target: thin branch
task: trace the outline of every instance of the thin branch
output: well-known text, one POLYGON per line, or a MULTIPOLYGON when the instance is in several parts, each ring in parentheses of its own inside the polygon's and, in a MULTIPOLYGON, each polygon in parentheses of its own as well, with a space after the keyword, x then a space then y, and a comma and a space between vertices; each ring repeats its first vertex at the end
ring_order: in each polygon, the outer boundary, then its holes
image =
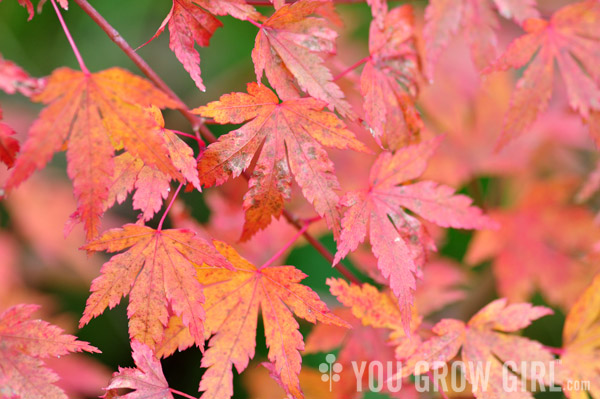
POLYGON ((82 71, 86 75, 90 75, 90 72, 86 66, 81 55, 67 26, 57 5, 55 0, 50 0, 56 13, 63 30, 71 47, 82 71))
POLYGON ((195 131, 201 123, 200 118, 190 112, 184 103, 177 95, 145 61, 142 57, 138 55, 135 51, 119 33, 119 32, 110 25, 98 11, 89 4, 87 0, 72 0, 82 8, 82 9, 108 36, 134 63, 155 85, 179 103, 179 111, 191 124, 195 131))
MULTIPOLYGON (((210 143, 216 142, 217 138, 205 125, 202 119, 193 114, 181 99, 177 95, 143 59, 134 50, 112 25, 85 0, 73 0, 108 36, 134 63, 149 80, 179 103, 178 111, 191 123, 195 133, 199 132, 206 141, 210 143)), ((334 257, 328 249, 323 246, 320 242, 305 230, 302 234, 311 245, 329 262, 333 264, 334 257)), ((353 273, 340 264, 335 267, 340 273, 350 281, 359 284, 362 283, 353 273)), ((283 214, 287 221, 293 225, 300 231, 303 226, 295 215, 284 209, 283 214)), ((245 172, 241 174, 249 181, 250 175, 245 172)))

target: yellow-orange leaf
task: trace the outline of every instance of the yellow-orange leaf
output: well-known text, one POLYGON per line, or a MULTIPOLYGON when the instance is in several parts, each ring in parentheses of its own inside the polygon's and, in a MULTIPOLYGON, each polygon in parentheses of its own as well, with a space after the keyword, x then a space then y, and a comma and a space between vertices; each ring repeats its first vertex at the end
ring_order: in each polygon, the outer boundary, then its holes
POLYGON ((563 332, 563 342, 564 352, 561 357, 564 373, 563 377, 564 381, 563 388, 567 397, 571 399, 587 399, 588 395, 581 383, 589 380, 589 394, 595 398, 600 398, 600 275, 598 275, 572 308, 567 316, 563 332))
POLYGON ((259 307, 262 313, 271 371, 283 386, 289 396, 296 398, 302 398, 299 382, 301 359, 299 351, 304 349, 303 337, 298 330, 299 326, 293 315, 314 323, 318 321, 347 327, 345 322, 330 313, 327 307, 311 289, 298 283, 307 276, 292 266, 282 266, 258 268, 241 257, 233 248, 222 242, 216 242, 215 245, 221 254, 231 262, 234 270, 229 270, 203 265, 197 269, 198 279, 204 286, 206 318, 205 325, 206 338, 214 334, 202 359, 202 367, 207 367, 200 384, 200 390, 204 392, 201 399, 229 399, 233 394, 232 365, 241 373, 247 366, 249 361, 254 355, 257 322, 259 307))

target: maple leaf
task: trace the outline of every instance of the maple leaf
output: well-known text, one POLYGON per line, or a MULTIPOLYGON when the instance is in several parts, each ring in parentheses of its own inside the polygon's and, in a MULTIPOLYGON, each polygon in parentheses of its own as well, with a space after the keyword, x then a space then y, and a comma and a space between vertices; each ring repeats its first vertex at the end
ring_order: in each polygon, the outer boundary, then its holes
MULTIPOLYGON (((473 62, 480 71, 496 60, 497 42, 495 31, 499 24, 489 0, 432 0, 427 7, 425 13, 426 22, 423 33, 424 34, 426 58, 425 73, 428 79, 433 81, 434 67, 442 51, 448 44, 451 37, 457 33, 459 29, 463 26, 466 38, 470 46, 473 62)), ((535 0, 493 0, 503 16, 511 17, 518 21, 522 21, 527 18, 540 16, 535 8, 535 0)))
POLYGON ((393 292, 398 298, 405 328, 408 328, 416 283, 414 275, 419 267, 416 260, 429 250, 435 248, 419 220, 404 210, 405 208, 431 222, 443 227, 483 229, 496 227, 495 223, 485 216, 479 208, 472 206, 469 198, 462 195, 455 195, 452 188, 429 181, 400 185, 420 176, 424 172, 427 161, 439 144, 441 138, 406 147, 393 154, 385 152, 378 157, 371 169, 368 188, 346 194, 340 203, 348 207, 342 221, 342 231, 334 261, 334 266, 366 238, 368 229, 373 253, 378 260, 378 267, 384 278, 388 279, 393 292))
POLYGON ((15 398, 30 399, 42 397, 50 399, 67 399, 65 393, 52 383, 58 381, 58 376, 51 370, 46 367, 42 359, 50 357, 59 357, 72 352, 86 351, 99 353, 98 349, 82 341, 78 341, 75 336, 64 334, 62 329, 41 320, 30 320, 30 316, 40 308, 36 305, 16 305, 0 314, 0 387, 0 396, 4 398, 15 398))
MULTIPOLYGON (((378 292, 377 288, 367 283, 361 285, 349 284, 344 280, 330 278, 326 281, 330 288, 331 293, 344 305, 351 308, 354 316, 358 319, 362 321, 363 325, 370 326, 377 328, 386 328, 392 330, 397 336, 404 336, 404 327, 401 320, 402 316, 397 304, 397 300, 389 293, 378 292)), ((414 331, 420 323, 420 319, 414 306, 412 310, 411 326, 410 331, 414 331)))
POLYGON ((473 393, 477 399, 500 398, 533 398, 532 394, 524 390, 523 380, 513 375, 516 386, 514 390, 505 390, 503 384, 507 372, 502 368, 507 367, 517 374, 526 373, 526 378, 532 378, 529 372, 532 363, 543 364, 548 372, 545 376, 544 383, 548 384, 550 371, 555 365, 554 356, 540 343, 523 337, 507 334, 528 327, 533 320, 553 313, 551 309, 524 303, 507 305, 506 299, 502 298, 494 301, 484 307, 466 324, 462 321, 453 319, 443 319, 434 326, 432 330, 437 335, 422 343, 416 351, 406 359, 402 375, 422 374, 442 367, 457 355, 460 349, 464 368, 464 376, 473 387, 473 393), (477 378, 477 372, 486 374, 486 378, 477 378))
POLYGON ((89 251, 99 251, 103 250, 108 252, 127 251, 112 257, 101 269, 101 275, 92 282, 90 294, 79 326, 87 324, 90 320, 103 312, 107 307, 112 308, 118 304, 123 296, 130 295, 128 311, 130 337, 153 348, 162 338, 164 329, 168 322, 168 310, 169 306, 188 328, 197 345, 204 343, 203 332, 204 311, 202 306, 204 299, 201 285, 195 278, 194 264, 206 263, 216 268, 229 267, 225 259, 208 243, 188 230, 157 230, 144 226, 129 224, 121 228, 109 230, 96 240, 89 243, 83 248, 89 251))
MULTIPOLYGON (((19 150, 19 144, 17 140, 13 138, 14 132, 9 126, 5 124, 0 122, 0 161, 6 164, 9 168, 13 166, 15 159, 16 155, 19 150)), ((2 120, 3 116, 1 107, 0 110, 0 121, 2 120)))
POLYGON ((13 62, 5 59, 4 59, 0 53, 0 90, 2 90, 9 94, 13 94, 18 92, 28 97, 41 88, 44 84, 42 79, 37 79, 32 77, 20 67, 13 62))
POLYGON ((339 231, 339 221, 341 217, 338 207, 339 198, 335 191, 339 188, 333 165, 322 145, 342 149, 349 148, 359 151, 369 152, 334 114, 323 111, 324 103, 314 98, 302 98, 287 100, 281 103, 272 91, 255 83, 249 83, 247 87, 248 93, 234 93, 222 96, 219 100, 192 111, 205 117, 213 117, 217 123, 241 123, 249 120, 244 126, 219 138, 217 142, 209 145, 199 162, 199 179, 207 187, 224 183, 230 176, 237 177, 249 166, 256 152, 260 151, 255 169, 249 182, 249 190, 243 199, 246 218, 242 239, 246 239, 269 224, 272 216, 279 217, 283 210, 284 201, 290 198, 291 174, 293 174, 304 195, 314 206, 319 215, 323 216, 337 238, 339 231))
POLYGON ((535 18, 528 19, 522 26, 527 33, 512 42, 505 53, 486 72, 527 66, 512 95, 510 107, 505 119, 502 134, 498 142, 499 149, 519 135, 537 119, 538 115, 547 109, 552 93, 554 66, 555 59, 565 82, 569 104, 586 119, 595 110, 600 110, 600 69, 600 56, 597 49, 600 44, 600 3, 595 0, 589 0, 565 6, 554 13, 549 21, 535 18))
POLYGON ((588 394, 575 383, 586 381, 590 383, 589 392, 592 397, 596 398, 600 397, 600 340, 599 336, 600 326, 598 322, 600 314, 600 275, 598 275, 573 306, 566 318, 563 330, 563 352, 561 356, 563 376, 563 389, 567 397, 571 399, 583 399, 588 398, 588 394))
POLYGON ((292 4, 284 5, 262 24, 257 35, 252 55, 258 83, 264 74, 281 99, 288 100, 299 96, 294 82, 311 96, 325 102, 330 110, 337 110, 342 116, 353 117, 350 105, 343 99, 344 95, 340 88, 334 83, 330 70, 323 65, 322 54, 331 54, 335 52, 334 41, 337 36, 336 32, 327 27, 327 21, 323 18, 309 16, 332 4, 328 1, 312 0, 300 0, 292 4))
POLYGON ((498 293, 512 301, 526 301, 537 292, 541 292, 548 302, 568 309, 598 269, 595 261, 588 262, 586 257, 594 253, 597 243, 600 239, 600 230, 594 222, 593 214, 587 207, 570 204, 570 197, 576 187, 577 181, 562 178, 525 184, 523 182, 517 183, 513 189, 519 194, 511 208, 502 210, 491 210, 489 215, 500 223, 501 228, 496 231, 480 231, 475 234, 465 257, 466 263, 474 265, 493 258, 492 267, 498 293))
POLYGON ((160 361, 154 355, 151 349, 146 345, 135 340, 131 341, 132 355, 136 368, 123 368, 119 367, 119 371, 114 373, 111 381, 109 385, 106 389, 106 398, 119 397, 127 399, 174 399, 171 391, 164 375, 160 361), (125 395, 118 395, 115 390, 125 388, 133 390, 125 395))
POLYGON ((18 0, 18 3, 27 10, 28 14, 28 21, 30 21, 33 17, 35 14, 33 5, 31 2, 31 0, 18 0))
POLYGON ((169 158, 165 137, 156 133, 156 121, 141 106, 177 107, 177 103, 145 80, 119 68, 112 68, 98 73, 88 74, 61 67, 51 74, 43 91, 33 96, 33 101, 48 104, 30 129, 28 137, 5 185, 7 191, 13 189, 30 176, 34 170, 43 168, 53 155, 66 143, 67 149, 68 174, 73 181, 75 195, 78 203, 77 212, 72 216, 84 222, 88 241, 96 236, 114 171, 113 153, 123 148, 146 164, 180 181, 185 180, 169 158))
POLYGON ((327 282, 333 295, 344 305, 351 308, 352 314, 366 326, 391 330, 389 340, 397 345, 396 352, 397 357, 404 358, 413 351, 419 342, 418 338, 413 338, 412 335, 420 325, 421 320, 414 305, 410 311, 408 329, 405 324, 403 310, 399 308, 397 299, 389 292, 380 292, 372 285, 365 283, 360 286, 355 284, 348 284, 345 280, 329 278, 327 282))
POLYGON ((200 61, 199 53, 194 48, 194 44, 205 47, 209 45, 210 40, 216 29, 223 25, 214 15, 230 15, 236 18, 244 20, 248 18, 259 18, 260 16, 252 6, 246 4, 244 0, 173 0, 172 8, 154 35, 145 45, 160 35, 168 24, 170 35, 169 46, 194 81, 197 87, 202 91, 206 90, 201 78, 200 61))
POLYGON ((302 398, 298 377, 300 372, 301 358, 299 351, 304 349, 303 337, 298 330, 299 326, 292 314, 313 323, 318 321, 347 327, 347 323, 330 313, 327 307, 311 289, 298 283, 307 276, 292 266, 281 266, 257 267, 245 260, 231 247, 224 243, 216 241, 215 245, 221 254, 231 262, 234 270, 218 269, 204 265, 197 268, 198 279, 204 285, 206 317, 204 334, 208 337, 214 334, 202 359, 202 367, 207 368, 200 383, 203 399, 229 398, 233 395, 232 374, 232 364, 240 373, 246 368, 250 359, 254 356, 256 330, 259 307, 262 311, 269 360, 272 364, 272 371, 278 378, 290 397, 302 398))
POLYGON ((382 137, 386 137, 389 148, 394 150, 417 140, 423 124, 414 104, 418 88, 417 81, 419 74, 419 60, 415 45, 413 8, 409 4, 396 8, 386 15, 384 20, 385 26, 380 29, 375 19, 371 24, 369 42, 370 57, 361 74, 361 92, 364 97, 363 107, 366 121, 372 129, 373 136, 380 142, 382 137))
MULTIPOLYGON (((109 208, 116 202, 123 203, 129 193, 135 189, 136 191, 133 197, 133 208, 141 210, 140 220, 148 221, 161 209, 163 200, 167 198, 170 188, 171 176, 144 164, 142 160, 133 156, 127 151, 115 158, 115 164, 113 182, 110 188, 108 198, 105 204, 105 209, 109 208)), ((197 163, 191 148, 176 136, 176 132, 164 128, 164 122, 161 112, 157 107, 152 107, 147 111, 156 121, 155 131, 157 135, 164 135, 169 156, 173 164, 186 180, 201 192, 201 188, 197 172, 197 163)))

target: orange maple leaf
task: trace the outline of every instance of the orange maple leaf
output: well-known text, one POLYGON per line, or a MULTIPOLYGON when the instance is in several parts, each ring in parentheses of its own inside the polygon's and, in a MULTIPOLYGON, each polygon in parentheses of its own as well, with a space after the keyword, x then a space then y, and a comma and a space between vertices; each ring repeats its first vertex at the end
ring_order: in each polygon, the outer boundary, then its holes
MULTIPOLYGON (((105 204, 105 209, 112 207, 116 201, 119 205, 124 202, 130 192, 135 190, 133 197, 133 208, 141 210, 140 220, 148 221, 161 209, 163 201, 169 195, 171 176, 144 163, 140 158, 136 158, 129 152, 125 152, 114 158, 115 165, 114 172, 108 198, 105 204)), ((155 119, 156 124, 153 128, 157 135, 164 136, 169 156, 173 164, 186 180, 193 185, 196 189, 201 190, 197 169, 197 163, 191 148, 177 136, 175 132, 164 128, 164 121, 160 110, 156 107, 152 107, 147 110, 149 116, 155 119)))
POLYGON ((340 212, 338 208, 339 197, 336 192, 339 188, 333 165, 322 145, 342 149, 349 148, 359 151, 369 152, 334 114, 322 111, 325 104, 313 98, 300 98, 288 100, 281 103, 272 91, 255 83, 248 83, 248 93, 234 93, 222 96, 219 100, 193 111, 205 117, 213 117, 217 123, 238 123, 249 121, 242 127, 219 138, 217 142, 209 145, 199 162, 199 175, 201 183, 208 187, 224 183, 231 176, 236 177, 249 166, 256 152, 260 151, 256 167, 249 182, 250 188, 244 198, 246 217, 242 239, 248 239, 256 232, 268 226, 272 216, 279 217, 283 210, 284 201, 290 198, 292 173, 303 192, 304 196, 313 204, 317 212, 326 219, 328 225, 337 237, 339 233, 340 212))
POLYGON ((144 226, 129 224, 122 228, 109 230, 96 240, 87 244, 84 248, 89 251, 101 251, 114 252, 128 250, 112 257, 101 269, 101 275, 92 282, 90 295, 79 326, 87 324, 90 320, 103 312, 107 307, 112 308, 118 304, 123 296, 130 295, 128 310, 130 336, 152 348, 162 339, 164 330, 168 322, 169 306, 188 328, 197 345, 203 345, 204 298, 201 284, 195 278, 194 265, 206 263, 216 268, 230 267, 228 263, 211 245, 188 230, 157 230, 144 226))
POLYGON ((483 229, 496 227, 496 223, 481 213, 481 209, 471 205, 471 199, 462 195, 456 195, 453 188, 430 181, 423 181, 412 184, 404 184, 422 175, 425 169, 428 161, 439 144, 440 138, 403 148, 394 154, 387 152, 382 153, 372 166, 369 179, 369 186, 363 190, 348 193, 341 199, 341 204, 348 207, 342 221, 342 231, 334 261, 334 265, 341 261, 348 253, 354 251, 367 236, 367 229, 373 253, 378 260, 378 267, 384 278, 389 279, 391 289, 398 298, 405 328, 409 326, 416 285, 415 274, 425 259, 428 251, 436 249, 433 242, 418 219, 404 210, 405 208, 431 222, 443 227, 483 229))
POLYGON ((597 50, 600 40, 600 3, 596 0, 588 0, 565 6, 555 12, 549 21, 535 18, 528 19, 523 26, 527 33, 513 41, 504 55, 497 60, 486 72, 527 66, 511 98, 511 105, 504 122, 503 132, 498 142, 499 149, 519 135, 533 123, 541 112, 545 111, 552 95, 554 68, 554 62, 557 62, 566 86, 569 105, 587 119, 592 112, 600 110, 600 67, 600 55, 597 50))
POLYGON ((51 370, 45 366, 42 359, 50 357, 59 357, 72 352, 86 351, 99 353, 98 349, 82 341, 78 341, 75 336, 63 334, 63 330, 42 320, 30 320, 31 314, 40 308, 36 305, 16 305, 0 314, 0 387, 0 396, 4 398, 17 398, 30 399, 42 397, 50 399, 66 399, 67 397, 63 390, 52 384, 58 380, 58 376, 51 370))
POLYGON ((60 68, 53 72, 42 92, 31 97, 35 101, 48 104, 30 129, 28 137, 4 187, 8 192, 30 176, 34 170, 43 168, 53 155, 66 143, 67 151, 68 173, 73 182, 78 207, 74 216, 84 222, 88 240, 96 237, 114 171, 113 153, 124 148, 146 164, 171 177, 183 181, 183 177, 169 156, 165 136, 156 133, 156 120, 147 114, 142 107, 154 105, 160 107, 178 107, 177 103, 147 81, 120 68, 112 68, 98 73, 88 74, 65 68, 60 68))
POLYGON ((414 103, 418 89, 417 80, 419 76, 419 59, 415 45, 413 8, 409 4, 394 9, 385 15, 385 26, 380 30, 375 19, 371 24, 369 38, 369 48, 371 55, 361 74, 361 92, 364 97, 363 107, 366 121, 372 129, 372 134, 378 142, 384 137, 390 149, 395 150, 410 143, 418 140, 418 136, 423 124, 414 103))
POLYGON ((563 330, 563 352, 561 356, 563 375, 563 389, 567 397, 571 399, 585 399, 589 396, 580 384, 579 388, 576 384, 586 381, 590 382, 589 393, 594 398, 600 398, 600 326, 599 322, 600 312, 600 274, 594 278, 592 283, 585 291, 571 309, 567 316, 563 330))
POLYGON ((322 54, 331 54, 335 52, 334 41, 337 36, 336 32, 327 27, 327 21, 323 18, 309 16, 324 8, 331 7, 332 3, 328 1, 314 0, 300 0, 290 5, 286 4, 280 8, 260 26, 260 30, 256 38, 255 46, 252 52, 252 57, 258 82, 260 82, 264 71, 269 82, 283 100, 295 98, 299 96, 294 82, 311 96, 326 102, 330 110, 336 109, 343 116, 353 117, 350 105, 343 99, 344 95, 340 88, 333 82, 333 78, 329 69, 323 65, 322 54))
POLYGON ((300 350, 304 349, 303 337, 298 330, 299 326, 292 314, 313 323, 317 321, 344 326, 348 324, 330 313, 327 307, 311 289, 298 283, 307 276, 292 266, 282 266, 256 267, 240 256, 233 248, 222 242, 214 242, 221 254, 232 263, 233 271, 204 265, 197 267, 198 279, 204 286, 206 318, 205 325, 206 338, 214 334, 202 359, 202 367, 208 368, 204 374, 200 383, 200 391, 204 391, 201 399, 229 399, 233 394, 233 382, 232 364, 240 373, 246 368, 250 359, 254 356, 256 330, 259 308, 262 312, 269 360, 272 364, 271 370, 291 397, 302 398, 298 377, 300 372, 301 361, 300 350))
POLYGON ((406 359, 402 375, 405 377, 411 374, 423 374, 441 367, 454 358, 462 348, 461 354, 464 367, 464 376, 473 387, 473 393, 477 399, 508 398, 533 398, 532 394, 524 389, 523 381, 512 374, 516 385, 514 390, 505 390, 503 382, 507 376, 502 367, 507 367, 515 373, 525 373, 527 379, 533 378, 530 372, 532 361, 545 365, 544 383, 548 384, 556 381, 550 381, 552 368, 559 369, 552 354, 539 342, 506 333, 515 332, 528 326, 534 320, 553 313, 551 309, 524 303, 507 305, 506 299, 502 298, 494 301, 484 307, 466 324, 462 321, 453 319, 444 319, 435 325, 432 331, 437 335, 424 342, 406 359))

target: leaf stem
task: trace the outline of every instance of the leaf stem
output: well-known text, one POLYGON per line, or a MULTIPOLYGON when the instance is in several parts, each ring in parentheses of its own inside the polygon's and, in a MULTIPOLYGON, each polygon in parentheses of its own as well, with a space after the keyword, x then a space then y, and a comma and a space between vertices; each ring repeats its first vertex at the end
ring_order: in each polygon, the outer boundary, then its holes
MULTIPOLYGON (((151 81, 159 88, 169 95, 180 104, 178 110, 191 124, 194 132, 200 134, 209 144, 218 141, 215 135, 207 128, 202 119, 193 114, 181 99, 177 95, 143 59, 134 50, 129 44, 109 22, 96 10, 91 6, 87 0, 72 0, 80 7, 134 63, 147 78, 151 81)), ((302 235, 327 261, 333 264, 334 255, 315 238, 305 230, 302 235)), ((362 283, 353 273, 342 265, 338 264, 335 269, 350 281, 359 284, 362 283)), ((303 227, 298 218, 286 209, 284 209, 283 214, 287 221, 299 230, 303 227)), ((249 174, 245 172, 242 174, 247 181, 250 177, 249 174)))
POLYGON ((277 252, 257 269, 262 269, 267 267, 274 263, 278 258, 284 254, 286 250, 293 245, 304 232, 306 232, 311 223, 305 223, 303 227, 277 252))
POLYGON ((333 81, 336 81, 344 76, 364 63, 368 62, 372 58, 371 55, 370 55, 358 61, 340 73, 333 78, 333 81))
POLYGON ((157 231, 161 231, 164 221, 172 206, 180 191, 184 185, 183 181, 182 183, 179 184, 179 185, 172 196, 170 201, 166 209, 161 218, 157 228, 157 231))
POLYGON ((51 0, 52 5, 57 15, 59 21, 70 45, 79 64, 80 68, 85 75, 90 75, 90 72, 86 66, 80 53, 68 28, 58 7, 55 0, 51 0))
POLYGON ((190 395, 175 389, 171 388, 169 388, 170 392, 171 392, 178 395, 185 397, 189 399, 198 399, 195 397, 190 395))
POLYGON ((558 348, 546 346, 544 346, 544 349, 556 355, 561 356, 564 354, 564 349, 562 348, 558 348))
POLYGON ((259 23, 250 18, 246 18, 246 21, 249 22, 255 26, 260 29, 262 29, 262 24, 259 23))

